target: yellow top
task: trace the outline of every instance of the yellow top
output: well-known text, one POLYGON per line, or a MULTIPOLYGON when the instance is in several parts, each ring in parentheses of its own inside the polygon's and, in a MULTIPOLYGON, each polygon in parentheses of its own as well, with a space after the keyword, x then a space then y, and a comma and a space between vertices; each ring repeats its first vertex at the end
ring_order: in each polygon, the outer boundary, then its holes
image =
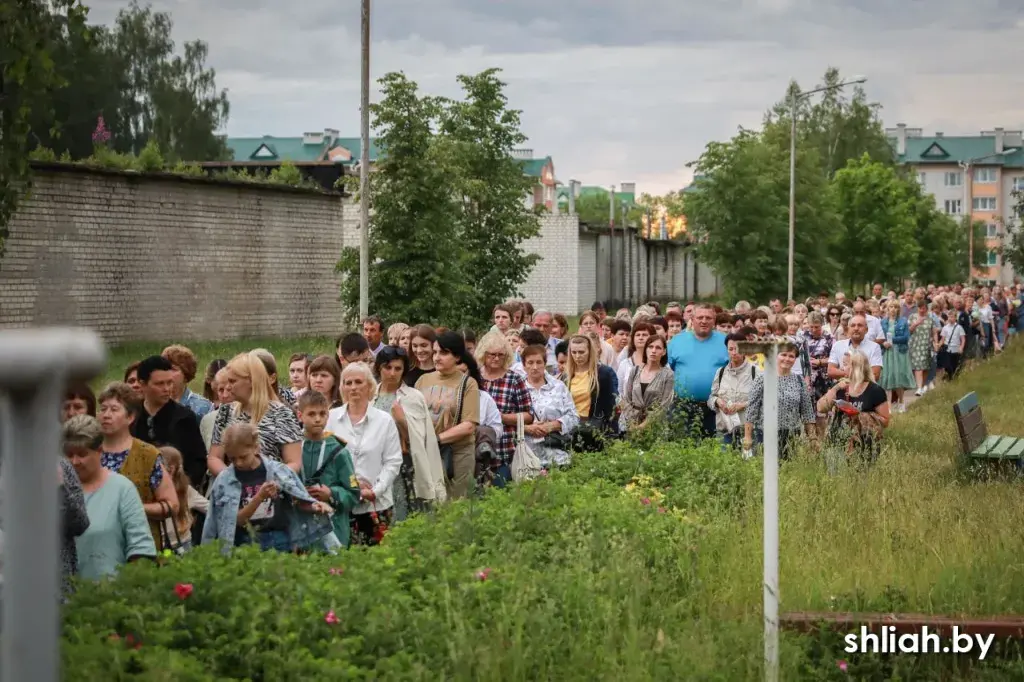
POLYGON ((579 417, 589 417, 591 408, 591 383, 590 372, 573 375, 570 387, 570 392, 579 417))

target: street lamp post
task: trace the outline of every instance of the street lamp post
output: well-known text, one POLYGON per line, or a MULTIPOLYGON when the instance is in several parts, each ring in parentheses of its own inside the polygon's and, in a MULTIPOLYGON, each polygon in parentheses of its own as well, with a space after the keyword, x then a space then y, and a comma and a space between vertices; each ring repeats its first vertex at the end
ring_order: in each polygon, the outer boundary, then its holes
POLYGON ((794 263, 795 241, 795 197, 796 165, 795 161, 797 129, 797 105, 799 101, 817 93, 837 90, 853 84, 863 84, 867 79, 863 76, 856 76, 852 79, 842 81, 832 85, 819 87, 813 90, 791 93, 790 98, 791 132, 790 159, 789 227, 788 256, 788 276, 787 301, 793 299, 794 291, 794 263))
POLYGON ((361 41, 362 45, 361 70, 361 142, 360 165, 360 205, 361 223, 359 257, 359 311, 360 321, 366 318, 369 312, 369 281, 368 277, 369 259, 369 176, 370 114, 369 110, 370 90, 370 18, 371 0, 362 0, 361 41))
POLYGON ((964 189, 963 202, 963 207, 968 235, 968 266, 967 283, 969 287, 973 284, 974 239, 973 220, 973 207, 972 203, 973 187, 972 168, 974 164, 989 158, 1007 155, 1014 150, 1003 150, 1003 151, 959 162, 958 163, 963 172, 963 185, 964 189))

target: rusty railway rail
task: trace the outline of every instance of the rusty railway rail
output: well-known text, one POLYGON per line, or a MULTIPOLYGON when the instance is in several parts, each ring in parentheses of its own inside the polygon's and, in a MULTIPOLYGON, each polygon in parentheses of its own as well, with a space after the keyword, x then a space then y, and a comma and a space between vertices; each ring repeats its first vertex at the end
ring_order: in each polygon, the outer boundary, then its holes
POLYGON ((955 617, 925 614, 895 613, 813 612, 792 612, 780 615, 780 627, 785 630, 806 633, 814 633, 823 629, 847 633, 867 626, 869 632, 880 633, 883 627, 895 628, 887 631, 898 634, 911 633, 920 633, 924 627, 942 637, 951 637, 955 625, 961 634, 994 634, 997 638, 1024 640, 1024 616, 955 617))

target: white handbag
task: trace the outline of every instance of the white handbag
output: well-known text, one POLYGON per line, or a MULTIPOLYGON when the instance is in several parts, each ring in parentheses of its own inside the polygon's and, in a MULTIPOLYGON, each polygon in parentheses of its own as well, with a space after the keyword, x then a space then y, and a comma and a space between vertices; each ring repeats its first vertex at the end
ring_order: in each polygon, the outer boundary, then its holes
POLYGON ((511 473, 514 481, 519 482, 537 477, 543 468, 539 459, 526 443, 525 438, 524 422, 523 413, 518 413, 517 418, 515 449, 511 465, 511 473))

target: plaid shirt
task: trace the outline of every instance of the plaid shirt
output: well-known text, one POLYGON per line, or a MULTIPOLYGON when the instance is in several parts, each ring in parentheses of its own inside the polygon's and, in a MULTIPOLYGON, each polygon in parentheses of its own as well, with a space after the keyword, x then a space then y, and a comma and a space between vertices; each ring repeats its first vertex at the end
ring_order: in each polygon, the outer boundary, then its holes
MULTIPOLYGON (((496 380, 484 379, 481 388, 489 393, 494 400, 501 414, 532 413, 532 402, 529 391, 522 376, 513 371, 509 370, 504 376, 496 380)), ((516 424, 504 424, 504 430, 498 446, 498 452, 504 464, 510 464, 515 450, 516 424)))

